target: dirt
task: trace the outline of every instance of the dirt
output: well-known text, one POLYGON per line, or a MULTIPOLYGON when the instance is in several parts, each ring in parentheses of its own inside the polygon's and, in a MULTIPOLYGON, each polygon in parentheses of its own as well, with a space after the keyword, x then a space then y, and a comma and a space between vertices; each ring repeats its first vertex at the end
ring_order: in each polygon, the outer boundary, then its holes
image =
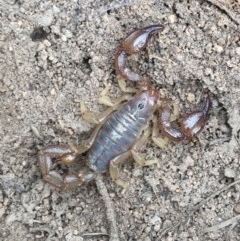
POLYGON ((24 1, 0 0, 0 7, 0 158, 0 240, 109 240, 109 229, 104 202, 94 182, 66 192, 56 189, 43 181, 38 168, 37 153, 42 147, 49 144, 66 143, 80 144, 89 137, 94 127, 82 119, 80 112, 80 102, 83 101, 90 110, 99 112, 107 108, 98 103, 99 93, 104 89, 104 83, 111 84, 110 96, 114 98, 122 94, 117 84, 117 77, 114 68, 114 53, 122 38, 134 29, 154 24, 161 23, 166 25, 165 30, 154 34, 146 50, 137 55, 129 57, 129 64, 151 78, 154 87, 165 97, 178 101, 181 115, 200 106, 204 97, 201 92, 207 88, 211 96, 213 105, 207 124, 197 140, 190 142, 169 142, 166 148, 161 149, 149 141, 142 152, 150 159, 157 159, 159 164, 141 168, 131 161, 121 166, 121 178, 128 183, 128 188, 124 195, 120 194, 122 189, 112 182, 108 175, 104 176, 104 182, 115 207, 116 219, 120 240, 139 240, 143 241, 158 240, 240 240, 239 212, 240 198, 240 147, 240 22, 240 1, 173 1, 90 1, 24 1))

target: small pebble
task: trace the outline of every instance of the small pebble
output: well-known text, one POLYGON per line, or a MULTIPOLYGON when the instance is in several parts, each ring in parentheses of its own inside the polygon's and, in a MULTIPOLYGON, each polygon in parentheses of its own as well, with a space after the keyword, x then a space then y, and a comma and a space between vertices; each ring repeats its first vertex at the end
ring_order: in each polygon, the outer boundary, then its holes
POLYGON ((188 93, 187 95, 187 99, 190 103, 194 103, 195 101, 195 95, 192 93, 188 93))
POLYGON ((51 42, 49 40, 45 39, 44 41, 43 39, 44 46, 45 44, 48 48, 49 47, 51 46, 51 42))
POLYGON ((208 76, 213 74, 212 69, 210 68, 206 68, 205 70, 205 74, 208 76))
POLYGON ((236 175, 234 170, 230 168, 225 168, 224 173, 225 177, 230 178, 235 178, 235 174, 236 175))
POLYGON ((68 30, 65 31, 65 36, 68 38, 72 38, 73 36, 72 32, 68 30))
POLYGON ((237 47, 236 50, 236 52, 239 56, 240 54, 240 47, 237 47))
POLYGON ((50 94, 52 95, 56 95, 56 92, 54 88, 52 90, 51 88, 50 94))
POLYGON ((175 15, 172 15, 168 16, 168 19, 169 23, 173 23, 176 22, 176 16, 175 15))
POLYGON ((190 156, 188 155, 183 161, 183 163, 187 165, 188 166, 194 166, 194 159, 190 156))
POLYGON ((215 45, 214 48, 215 51, 219 53, 223 52, 223 47, 218 45, 215 45))
POLYGON ((66 35, 62 35, 61 37, 62 41, 66 42, 67 40, 67 39, 66 35))
POLYGON ((12 213, 8 215, 5 220, 5 224, 9 226, 14 222, 17 220, 17 216, 13 213, 12 213))
POLYGON ((236 205, 235 203, 234 210, 235 212, 240 213, 240 203, 239 201, 236 205))
POLYGON ((156 215, 153 217, 152 217, 150 221, 152 225, 155 225, 157 223, 161 223, 162 221, 160 217, 156 215))
POLYGON ((38 25, 45 27, 50 26, 52 24, 53 18, 53 14, 51 10, 48 11, 47 10, 44 14, 40 15, 37 15, 35 18, 38 23, 38 25))
POLYGON ((78 230, 74 230, 73 233, 74 235, 78 235, 78 230))

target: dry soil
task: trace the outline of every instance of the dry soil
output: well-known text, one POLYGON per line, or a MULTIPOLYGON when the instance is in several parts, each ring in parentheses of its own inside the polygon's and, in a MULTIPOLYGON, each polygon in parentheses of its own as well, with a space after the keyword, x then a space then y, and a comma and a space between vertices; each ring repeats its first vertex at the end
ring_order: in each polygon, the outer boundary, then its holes
POLYGON ((240 240, 240 183, 240 147, 240 19, 240 2, 236 0, 187 1, 179 0, 161 1, 163 0, 101 1, 90 0, 56 1, 0 0, 0 181, 0 240, 61 240, 82 241, 109 240, 109 225, 106 219, 105 205, 94 182, 74 190, 63 192, 51 186, 43 181, 38 168, 37 151, 48 144, 67 143, 79 144, 88 138, 94 127, 82 119, 80 112, 80 102, 84 101, 87 107, 93 111, 100 112, 106 108, 98 103, 99 93, 104 89, 104 83, 111 84, 110 96, 114 98, 122 94, 117 84, 117 77, 114 68, 114 53, 122 38, 134 29, 153 24, 162 23, 166 25, 164 32, 155 33, 148 45, 147 49, 138 55, 129 57, 129 64, 135 69, 150 76, 154 86, 160 93, 162 97, 168 97, 178 102, 181 116, 200 105, 205 97, 201 95, 203 90, 208 89, 214 104, 208 121, 198 141, 177 143, 171 142, 162 150, 149 141, 143 151, 149 159, 157 159, 159 164, 148 167, 140 167, 130 161, 121 166, 121 178, 130 185, 123 196, 121 189, 111 181, 108 175, 104 176, 104 181, 115 208, 120 241, 181 240, 240 240))

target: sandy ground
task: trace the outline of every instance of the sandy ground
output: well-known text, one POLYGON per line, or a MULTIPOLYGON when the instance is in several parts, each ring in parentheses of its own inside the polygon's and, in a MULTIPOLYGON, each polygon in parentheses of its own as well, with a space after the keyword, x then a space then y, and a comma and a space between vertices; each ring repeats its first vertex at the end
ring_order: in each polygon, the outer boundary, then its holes
POLYGON ((27 1, 0 0, 0 165, 0 240, 95 240, 109 240, 109 225, 106 219, 105 205, 94 183, 83 185, 77 190, 63 192, 51 186, 43 181, 39 172, 36 153, 44 146, 51 143, 82 143, 91 133, 94 126, 81 119, 80 102, 84 101, 88 108, 97 112, 104 110, 104 106, 98 104, 98 97, 106 82, 112 85, 110 95, 114 98, 122 94, 118 86, 113 63, 114 53, 122 38, 133 29, 159 23, 166 24, 165 31, 154 34, 145 52, 129 58, 129 64, 150 76, 154 86, 161 94, 179 102, 182 115, 197 105, 203 89, 208 89, 213 101, 213 107, 204 131, 199 135, 199 140, 189 143, 178 143, 170 142, 165 149, 161 149, 149 141, 143 151, 149 159, 158 159, 159 166, 139 167, 130 161, 121 167, 121 178, 130 184, 125 194, 121 196, 121 188, 114 184, 108 176, 104 176, 104 182, 115 207, 120 240, 169 240, 240 240, 239 216, 240 212, 240 151, 239 146, 240 136, 240 4, 238 0, 200 1, 108 1, 78 0, 68 1, 27 1))

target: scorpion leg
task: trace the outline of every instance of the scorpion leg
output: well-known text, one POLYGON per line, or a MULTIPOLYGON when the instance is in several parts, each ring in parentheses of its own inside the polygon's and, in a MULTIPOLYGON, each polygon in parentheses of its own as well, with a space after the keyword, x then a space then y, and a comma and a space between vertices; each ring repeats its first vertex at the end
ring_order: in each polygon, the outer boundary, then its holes
MULTIPOLYGON (((100 93, 99 102, 100 103, 111 107, 113 108, 112 112, 113 111, 117 110, 120 104, 125 101, 129 100, 132 96, 127 94, 124 95, 114 100, 114 103, 107 94, 108 93, 111 86, 110 85, 106 85, 105 89, 100 93)), ((120 88, 122 87, 119 84, 120 88)), ((127 90, 126 92, 128 92, 127 90)), ((135 91, 136 93, 136 90, 135 91)))
MULTIPOLYGON (((121 103, 130 99, 131 97, 131 96, 126 94, 118 98, 112 104, 112 101, 108 98, 104 99, 104 96, 102 95, 100 102, 103 104, 110 106, 110 107, 101 113, 98 113, 98 114, 88 111, 83 102, 81 102, 81 111, 83 119, 91 123, 96 124, 103 124, 104 122, 107 118, 112 112, 116 111, 121 103)), ((106 91, 104 88, 103 92, 104 95, 106 91)))
POLYGON ((139 91, 135 88, 129 87, 127 87, 126 82, 124 78, 120 77, 118 80, 118 84, 121 90, 125 93, 135 93, 139 91))
POLYGON ((119 179, 120 175, 118 166, 128 159, 131 155, 131 151, 128 151, 114 158, 110 161, 109 170, 110 175, 113 181, 117 184, 123 188, 123 192, 126 189, 127 185, 127 184, 123 182, 123 181, 119 179))
POLYGON ((83 119, 91 123, 96 124, 102 124, 107 118, 111 113, 117 110, 121 102, 125 101, 131 98, 130 97, 129 95, 125 95, 117 99, 115 104, 111 107, 110 107, 104 111, 98 114, 97 114, 93 112, 88 111, 83 103, 81 103, 81 111, 83 119))
POLYGON ((143 135, 141 137, 135 144, 132 149, 114 158, 110 161, 109 169, 110 175, 113 181, 120 186, 123 187, 123 193, 127 186, 128 185, 118 178, 120 177, 119 166, 121 164, 128 159, 128 157, 132 156, 135 161, 141 166, 147 166, 152 165, 157 163, 157 160, 146 160, 143 154, 139 153, 138 151, 145 143, 149 137, 150 135, 150 131, 148 128, 143 131, 143 135))
POLYGON ((153 142, 159 147, 162 148, 164 148, 168 142, 169 139, 166 137, 162 137, 164 138, 159 137, 159 122, 157 117, 155 115, 153 118, 153 122, 152 137, 153 142))
POLYGON ((150 135, 150 130, 151 129, 147 128, 143 131, 143 133, 141 137, 135 144, 131 150, 131 153, 134 160, 137 163, 141 166, 149 166, 157 163, 157 160, 146 160, 145 156, 141 153, 140 154, 139 150, 147 141, 150 135))

